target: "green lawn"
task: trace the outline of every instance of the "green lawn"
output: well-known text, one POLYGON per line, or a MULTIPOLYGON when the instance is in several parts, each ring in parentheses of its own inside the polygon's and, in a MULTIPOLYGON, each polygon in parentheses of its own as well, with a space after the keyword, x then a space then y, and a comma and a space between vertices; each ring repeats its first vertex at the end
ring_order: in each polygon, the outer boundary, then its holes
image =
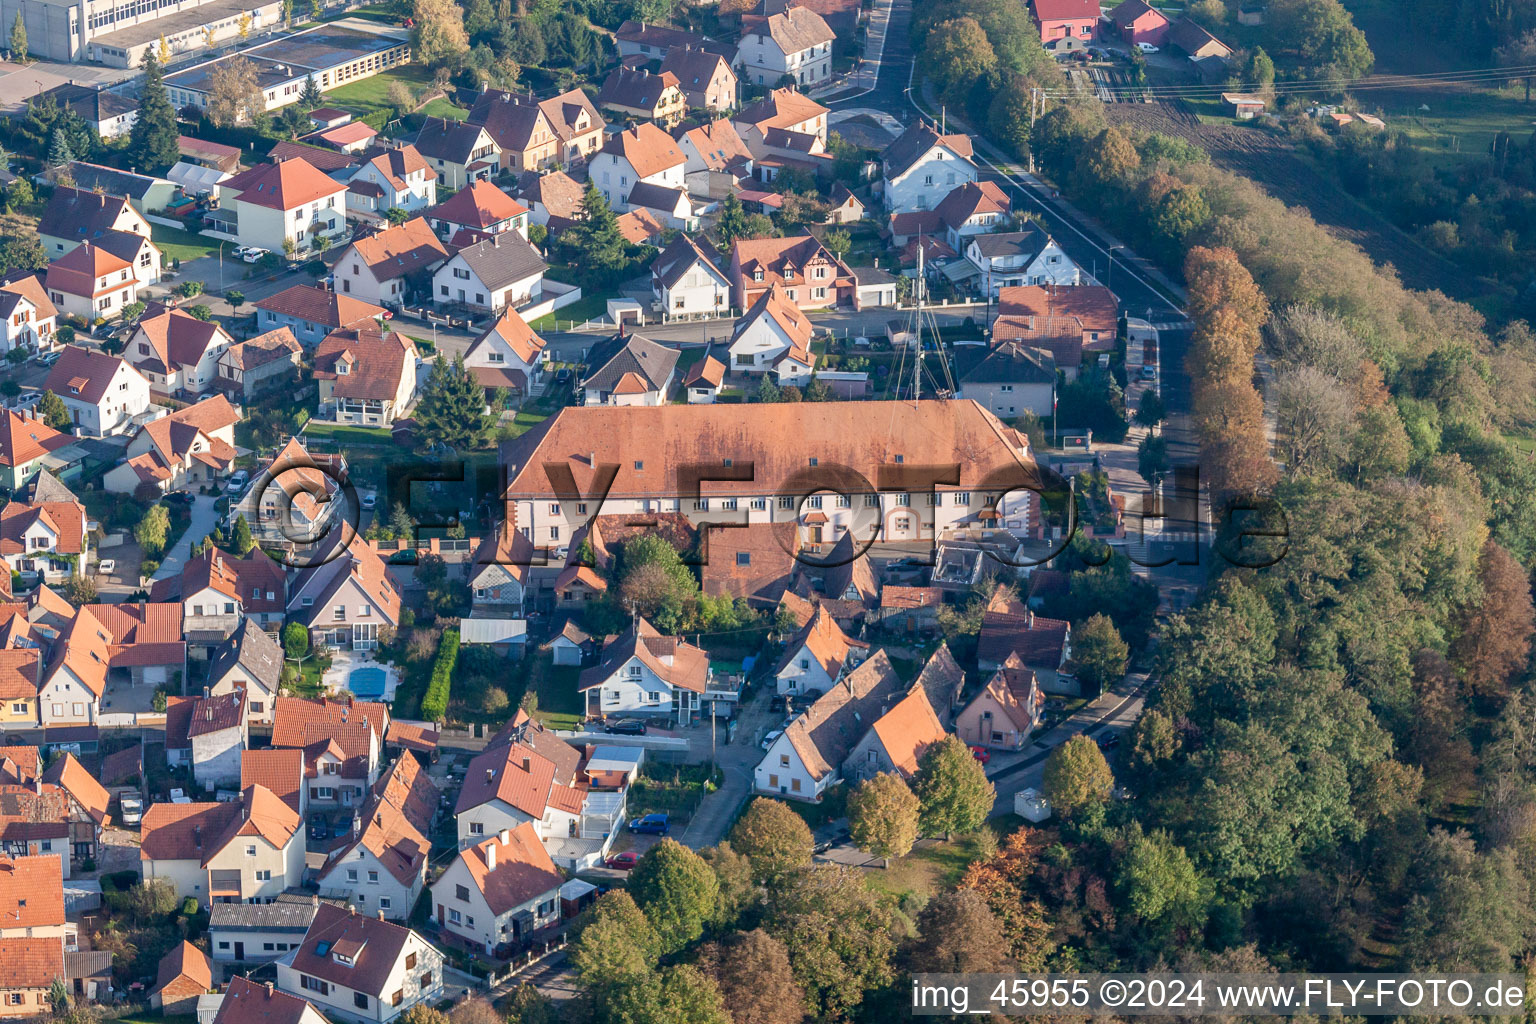
POLYGON ((318 697, 326 692, 322 681, 331 664, 330 655, 316 657, 308 657, 299 667, 301 677, 292 685, 296 695, 304 697, 318 697))
POLYGON ((448 119, 461 121, 468 115, 468 109, 453 104, 447 97, 437 97, 419 109, 417 113, 425 116, 440 117, 448 119))
POLYGON ((306 436, 331 439, 343 444, 357 444, 390 446, 394 444, 390 430, 383 428, 374 428, 346 425, 336 425, 311 421, 305 425, 304 432, 306 436))
POLYGON ((535 331, 555 330, 557 320, 561 323, 580 323, 606 315, 606 303, 607 295, 595 296, 584 294, 580 300, 537 319, 528 325, 535 331))
POLYGON ((905 857, 892 860, 889 868, 874 867, 866 869, 865 878, 870 886, 899 896, 909 892, 931 896, 954 886, 977 855, 974 839, 968 837, 957 837, 951 842, 936 841, 919 846, 905 857))
POLYGON ((534 715, 549 728, 568 730, 578 728, 584 715, 584 698, 577 688, 580 669, 575 666, 557 666, 552 664, 542 652, 530 652, 528 657, 529 669, 527 688, 537 695, 537 709, 534 715))
POLYGON ((516 413, 509 427, 504 424, 502 428, 510 438, 518 437, 534 426, 542 422, 548 418, 548 414, 533 410, 521 410, 516 413))
POLYGON ((168 262, 173 259, 184 261, 216 255, 219 249, 219 241, 180 229, 172 228, 158 224, 151 224, 151 240, 160 250, 164 259, 168 262))
POLYGON ((432 80, 430 71, 423 65, 409 64, 330 90, 325 95, 327 104, 339 106, 351 111, 359 120, 383 109, 394 109, 387 99, 387 92, 392 82, 401 81, 408 85, 415 93, 419 93, 430 85, 432 80))

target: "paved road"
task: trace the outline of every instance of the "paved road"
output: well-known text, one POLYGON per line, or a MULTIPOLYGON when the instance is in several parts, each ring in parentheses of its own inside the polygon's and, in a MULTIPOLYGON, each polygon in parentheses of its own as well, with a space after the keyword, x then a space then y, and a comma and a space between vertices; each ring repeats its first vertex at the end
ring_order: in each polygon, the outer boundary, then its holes
POLYGON ((877 80, 873 88, 826 104, 832 110, 861 107, 893 112, 906 109, 907 105, 903 97, 907 75, 913 59, 910 31, 912 0, 895 0, 892 6, 877 70, 877 80))
POLYGON ((766 687, 740 709, 734 743, 718 745, 715 759, 724 772, 724 781, 717 791, 705 795, 680 840, 692 849, 700 849, 717 844, 735 819, 738 810, 751 794, 754 769, 764 755, 758 743, 770 729, 780 727, 783 715, 768 711, 769 696, 766 687))

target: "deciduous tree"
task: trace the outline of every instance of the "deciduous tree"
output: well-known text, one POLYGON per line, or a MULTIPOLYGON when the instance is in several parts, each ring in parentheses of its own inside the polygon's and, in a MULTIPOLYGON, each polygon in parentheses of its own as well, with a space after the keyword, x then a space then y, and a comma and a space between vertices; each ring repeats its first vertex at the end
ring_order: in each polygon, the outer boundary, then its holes
POLYGON ((1478 571, 1482 592, 1477 604, 1465 613, 1460 634, 1452 647, 1452 659, 1461 670, 1467 686, 1472 692, 1487 695, 1500 695, 1506 692, 1511 674, 1527 662, 1536 615, 1529 579, 1522 568, 1500 544, 1490 538, 1484 545, 1478 571))
POLYGON ((251 120, 265 112, 265 97, 255 64, 246 57, 237 55, 215 63, 208 75, 207 117, 215 126, 222 127, 241 123, 251 120))
POLYGON ((736 1024, 797 1024, 805 1018, 805 992, 795 978, 784 943, 761 929, 746 932, 736 932, 702 946, 699 958, 699 968, 714 979, 722 997, 736 1024))
POLYGON ((907 946, 904 953, 908 968, 915 972, 997 973, 1009 970, 1009 945, 1000 922, 979 890, 963 887, 934 897, 919 915, 917 923, 918 935, 907 946))
POLYGON ((920 803, 904 780, 894 773, 881 772, 857 786, 848 796, 847 805, 850 830, 854 844, 869 855, 882 858, 887 868, 891 857, 904 857, 912 848, 918 836, 920 803))
POLYGON ((1113 776, 1097 744, 1087 736, 1076 735, 1051 751, 1046 761, 1042 782, 1043 790, 1055 813, 1070 819, 1088 806, 1108 799, 1114 783, 1113 776))
POLYGON ((745 911, 758 897, 758 889, 752 878, 752 865, 749 859, 734 849, 728 841, 723 841, 716 846, 700 850, 700 854, 716 875, 718 896, 714 925, 724 928, 734 925, 745 911))
POLYGON ((986 778, 985 770, 963 741, 951 734, 928 747, 920 757, 912 788, 920 803, 920 820, 923 831, 929 834, 943 833, 948 838, 955 832, 970 832, 979 828, 991 812, 995 799, 995 786, 986 778))
POLYGON ((786 874, 809 864, 813 855, 814 840, 804 820, 781 801, 758 796, 738 821, 730 833, 730 843, 733 849, 747 857, 759 882, 770 883, 783 878, 786 874))
POLYGON ((663 955, 675 952, 698 938, 709 921, 713 920, 718 910, 719 892, 718 881, 709 864, 697 854, 669 838, 664 838, 644 854, 629 876, 627 889, 655 930, 663 955))
POLYGON ((1094 614, 1073 632, 1073 655, 1078 664, 1078 677, 1084 688, 1084 695, 1101 693, 1124 677, 1130 650, 1110 618, 1102 614, 1094 614))
POLYGON ((804 988, 813 1014, 826 1022, 843 1020, 865 1001, 869 994, 893 981, 892 959, 895 947, 894 920, 887 903, 868 888, 860 871, 841 865, 824 865, 801 870, 775 889, 764 928, 784 942, 795 977, 804 988))
POLYGON ((466 54, 469 49, 469 41, 464 22, 463 8, 451 0, 413 0, 413 55, 416 60, 431 66, 445 65, 466 54))

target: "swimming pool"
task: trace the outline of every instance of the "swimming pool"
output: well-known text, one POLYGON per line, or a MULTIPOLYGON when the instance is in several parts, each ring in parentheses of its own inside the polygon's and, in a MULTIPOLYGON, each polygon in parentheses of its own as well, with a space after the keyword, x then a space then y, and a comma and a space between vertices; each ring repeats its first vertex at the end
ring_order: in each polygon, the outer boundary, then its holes
POLYGON ((382 697, 385 691, 387 679, 384 669, 376 666, 365 666, 353 670, 348 678, 348 688, 354 694, 361 697, 382 697))

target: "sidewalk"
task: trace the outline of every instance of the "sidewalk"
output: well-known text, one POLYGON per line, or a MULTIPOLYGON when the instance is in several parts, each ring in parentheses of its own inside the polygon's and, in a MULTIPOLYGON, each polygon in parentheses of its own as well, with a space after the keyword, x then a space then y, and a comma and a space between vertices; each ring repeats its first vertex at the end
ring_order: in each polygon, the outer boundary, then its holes
POLYGON ((218 523, 218 514, 216 510, 216 498, 203 495, 195 495, 188 527, 164 556, 160 566, 151 580, 158 581, 179 574, 189 556, 193 544, 206 538, 218 523))
POLYGON ((887 31, 890 22, 894 0, 875 0, 870 16, 863 60, 851 74, 840 80, 810 90, 809 97, 819 100, 827 96, 835 96, 840 100, 847 100, 873 91, 877 84, 884 51, 887 31))

